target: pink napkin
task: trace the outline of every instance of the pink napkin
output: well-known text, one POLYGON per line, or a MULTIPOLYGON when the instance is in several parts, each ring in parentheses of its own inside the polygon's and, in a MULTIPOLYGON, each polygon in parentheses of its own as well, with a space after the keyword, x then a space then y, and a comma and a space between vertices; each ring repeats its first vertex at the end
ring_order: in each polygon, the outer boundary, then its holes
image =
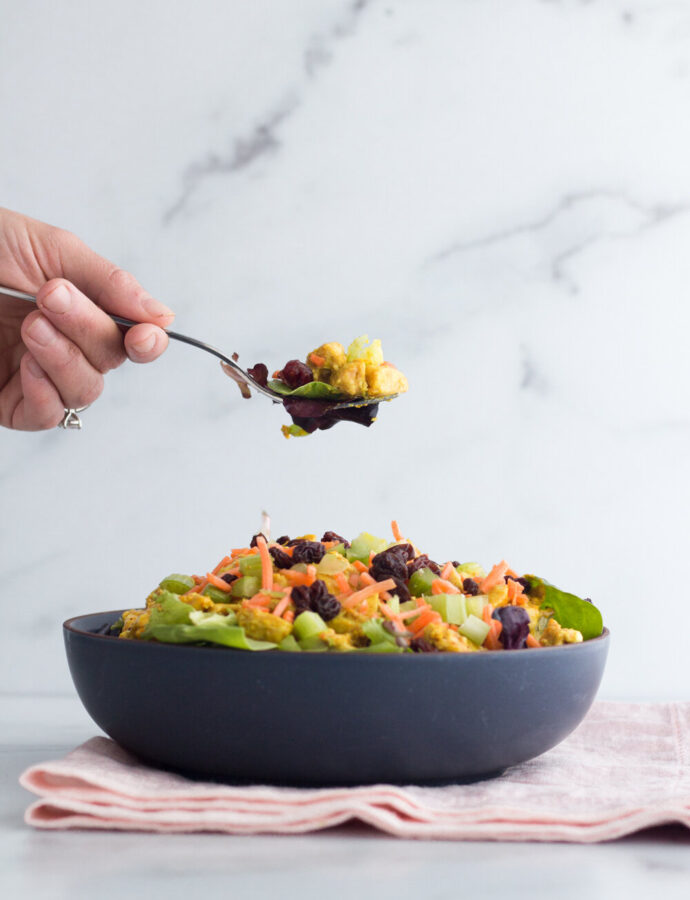
POLYGON ((652 826, 676 821, 690 828, 690 702, 652 705, 599 702, 571 737, 543 756, 508 770, 502 777, 473 784, 436 787, 376 785, 351 788, 290 788, 259 785, 235 786, 198 781, 148 767, 107 738, 94 737, 61 760, 31 767, 19 778, 23 786, 41 797, 26 811, 26 821, 35 827, 49 829, 82 828, 174 832, 214 831, 234 834, 301 833, 327 828, 356 818, 394 836, 419 839, 512 840, 593 842, 612 839, 652 826))

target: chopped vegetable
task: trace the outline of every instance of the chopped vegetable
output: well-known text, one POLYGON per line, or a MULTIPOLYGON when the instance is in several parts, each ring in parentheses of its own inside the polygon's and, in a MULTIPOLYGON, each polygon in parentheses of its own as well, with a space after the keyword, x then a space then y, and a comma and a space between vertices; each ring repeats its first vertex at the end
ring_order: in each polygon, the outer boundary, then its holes
MULTIPOLYGON (((503 561, 492 567, 487 576, 477 563, 435 562, 404 540, 396 522, 392 521, 393 542, 363 531, 350 544, 334 532, 327 531, 319 542, 314 534, 270 541, 268 520, 248 547, 235 548, 205 575, 169 574, 149 596, 144 609, 127 610, 112 632, 114 637, 167 643, 212 644, 244 650, 283 650, 287 652, 498 652, 585 641, 602 633, 601 613, 589 602, 564 592, 535 575, 519 576, 503 561)), ((337 349, 325 344, 310 362, 321 369, 338 359, 337 349)))

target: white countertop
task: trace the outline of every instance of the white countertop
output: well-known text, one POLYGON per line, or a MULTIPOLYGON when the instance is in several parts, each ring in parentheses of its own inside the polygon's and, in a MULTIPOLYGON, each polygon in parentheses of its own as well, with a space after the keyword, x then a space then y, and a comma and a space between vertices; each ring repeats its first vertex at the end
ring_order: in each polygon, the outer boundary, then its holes
POLYGON ((6 898, 84 898, 159 897, 188 899, 191 890, 199 897, 301 898, 322 900, 325 891, 338 898, 351 897, 384 899, 411 896, 438 898, 466 896, 543 898, 624 897, 629 900, 663 894, 664 900, 687 899, 690 887, 690 831, 670 826, 601 845, 416 842, 389 838, 370 828, 354 824, 306 836, 231 837, 220 835, 157 835, 84 831, 40 832, 25 826, 22 813, 32 798, 16 782, 21 771, 28 765, 60 756, 98 731, 74 696, 47 697, 0 694, 0 892, 6 898))

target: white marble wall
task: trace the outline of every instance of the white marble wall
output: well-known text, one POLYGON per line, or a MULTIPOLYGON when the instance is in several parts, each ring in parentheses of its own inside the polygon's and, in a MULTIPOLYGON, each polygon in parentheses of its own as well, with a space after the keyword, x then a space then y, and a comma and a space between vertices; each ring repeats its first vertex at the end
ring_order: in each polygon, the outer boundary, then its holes
POLYGON ((59 624, 68 615, 137 604, 168 570, 204 570, 230 547, 248 540, 266 507, 280 532, 386 530, 393 515, 406 533, 439 558, 501 559, 596 600, 615 636, 602 693, 605 697, 688 698, 688 510, 690 506, 690 253, 690 3, 655 0, 483 0, 284 0, 90 3, 86 0, 0 0, 0 203, 70 229, 131 271, 176 312, 178 329, 240 353, 242 362, 277 365, 327 339, 347 340, 364 331, 383 338, 386 354, 410 376, 411 394, 383 410, 373 430, 344 425, 304 441, 281 438, 282 411, 260 398, 244 402, 211 358, 178 344, 152 367, 127 366, 109 376, 103 398, 84 415, 84 431, 0 435, 0 569, 3 587, 2 690, 71 692, 59 624))

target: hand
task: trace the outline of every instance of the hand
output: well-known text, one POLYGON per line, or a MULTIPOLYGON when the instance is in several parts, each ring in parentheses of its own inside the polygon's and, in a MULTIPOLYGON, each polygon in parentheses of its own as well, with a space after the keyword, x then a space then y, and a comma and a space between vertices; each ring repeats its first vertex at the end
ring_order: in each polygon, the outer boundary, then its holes
POLYGON ((169 326, 175 314, 144 291, 134 277, 92 251, 73 234, 0 208, 0 284, 37 295, 37 305, 0 294, 0 426, 22 430, 51 429, 60 423, 66 409, 92 404, 103 391, 103 375, 129 358, 135 362, 151 362, 167 348, 168 338, 162 329, 169 326), (108 312, 143 323, 130 328, 125 335, 109 317, 108 312))

